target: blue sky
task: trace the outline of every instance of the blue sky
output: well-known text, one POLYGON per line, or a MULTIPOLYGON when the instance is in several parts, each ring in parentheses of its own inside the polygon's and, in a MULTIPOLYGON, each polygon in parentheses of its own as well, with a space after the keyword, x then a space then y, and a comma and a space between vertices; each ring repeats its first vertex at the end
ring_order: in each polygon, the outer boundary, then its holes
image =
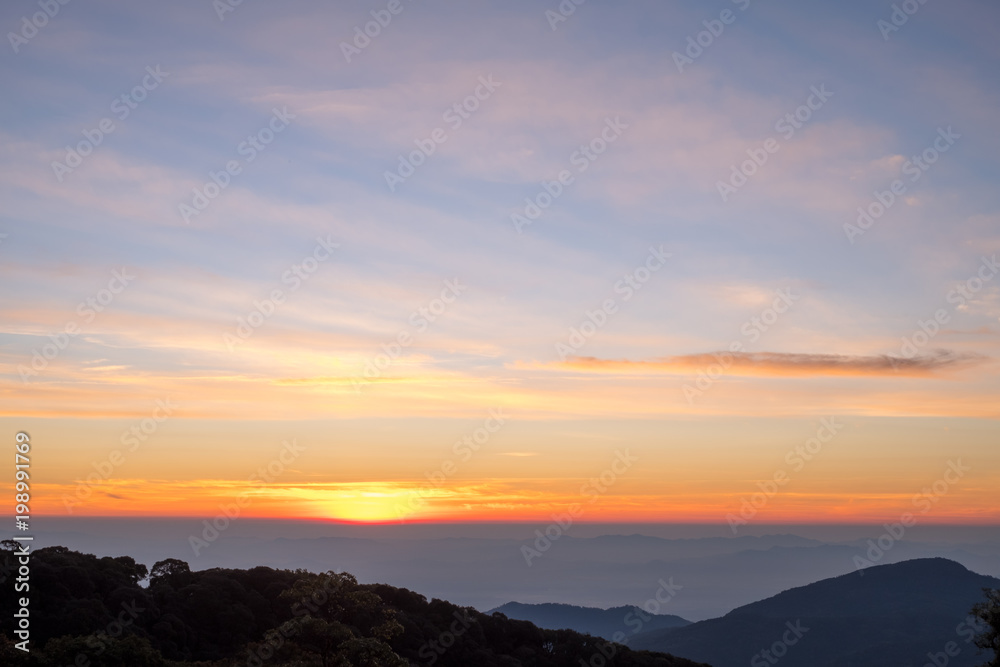
MULTIPOLYGON (((673 420, 695 420, 711 438, 726 440, 741 432, 712 418, 767 417, 763 433, 785 438, 780 419, 808 420, 831 414, 905 420, 887 441, 896 452, 927 417, 960 421, 979 434, 994 428, 1000 280, 992 276, 960 303, 946 298, 999 250, 996 7, 986 2, 926 2, 886 39, 878 21, 892 21, 892 3, 846 2, 582 3, 562 23, 549 23, 558 3, 400 1, 398 13, 348 63, 342 45, 389 3, 244 2, 222 15, 206 0, 174 3, 70 2, 15 51, 10 35, 0 68, 8 95, 0 103, 3 292, 0 349, 10 418, 84 419, 77 447, 84 459, 101 449, 100 423, 145 415, 155 397, 183 396, 183 417, 211 432, 213 419, 229 425, 222 457, 248 432, 239 422, 248 414, 315 434, 317 420, 426 418, 428 443, 499 404, 536 426, 525 453, 544 454, 545 420, 641 419, 648 438, 673 420), (743 357, 695 401, 683 389, 734 343, 771 357, 743 357), (566 169, 574 179, 533 224, 516 229, 510 218, 566 169), (883 217, 851 243, 844 229, 898 178, 905 188, 883 217), (440 127, 447 139, 393 192, 384 176, 440 127), (99 295, 122 266, 137 276, 93 321, 82 321, 76 305, 99 295), (557 350, 610 297, 617 309, 568 363, 557 350), (239 172, 204 211, 185 219, 178 210, 233 160, 239 172), (351 383, 401 331, 414 341, 361 393, 351 383), (724 202, 718 184, 773 137, 780 147, 724 202), (277 288, 286 300, 233 351, 224 339, 277 288), (107 118, 115 127, 72 172, 57 176, 52 167, 107 118), (627 303, 614 286, 645 263, 653 246, 671 257, 627 303), (426 330, 414 332, 412 314, 438 299, 448 279, 467 287, 426 330), (22 372, 54 334, 78 319, 83 331, 37 373, 22 372), (313 254, 319 238, 340 247, 294 290, 281 276, 313 254), (904 173, 907 161, 948 131, 957 136, 915 182, 904 173), (622 131, 582 172, 572 156, 616 118, 622 131), (775 123, 805 105, 816 88, 831 91, 790 138, 780 136, 775 123), (794 303, 752 341, 742 331, 747 322, 769 315, 779 289, 796 294, 794 303), (239 146, 268 127, 276 110, 290 120, 250 162, 239 146), (948 321, 910 355, 900 345, 942 308, 948 321), (124 119, 111 106, 145 80, 149 87, 124 119), (482 93, 458 128, 448 124, 446 112, 476 92, 482 93), (700 35, 707 46, 680 72, 674 56, 700 35), (166 73, 154 88, 147 68, 166 73), (481 79, 499 83, 484 96, 481 79)), ((0 8, 0 25, 17 34, 38 5, 19 1, 0 8)), ((378 456, 354 463, 362 480, 380 482, 378 456)), ((943 436, 929 449, 943 457, 957 445, 943 436)), ((1000 474, 996 458, 986 455, 982 475, 1000 474)), ((982 455, 986 436, 976 435, 967 446, 982 455)), ((435 445, 417 447, 433 461, 435 445)))

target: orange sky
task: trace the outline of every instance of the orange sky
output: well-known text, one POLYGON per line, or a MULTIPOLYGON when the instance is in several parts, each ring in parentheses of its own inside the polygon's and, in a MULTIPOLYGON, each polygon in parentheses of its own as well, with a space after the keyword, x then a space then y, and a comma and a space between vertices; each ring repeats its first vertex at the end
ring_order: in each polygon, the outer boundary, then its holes
POLYGON ((916 510, 925 522, 1000 522, 1000 262, 998 80, 993 62, 995 10, 979 2, 948 12, 908 34, 882 38, 866 3, 753 3, 753 15, 680 72, 673 55, 707 19, 700 3, 645 3, 639 15, 612 3, 589 3, 556 30, 534 3, 480 3, 464 12, 430 4, 406 13, 356 58, 346 59, 336 44, 372 17, 355 3, 259 3, 217 22, 206 1, 201 19, 180 3, 124 3, 111 22, 67 11, 0 67, 10 97, 0 134, 0 415, 8 441, 21 429, 32 435, 33 511, 43 515, 213 516, 242 497, 241 515, 372 521, 539 521, 581 504, 580 521, 728 522, 774 483, 749 520, 765 522, 883 522, 916 510), (154 65, 169 74, 122 119, 108 104, 137 87, 154 65), (53 167, 83 143, 85 156, 68 172, 53 167), (91 148, 87 142, 106 115, 116 129, 91 148), (940 482, 957 461, 969 469, 952 482, 940 482), (776 33, 817 38, 775 40, 776 33))
POLYGON ((576 521, 724 523, 733 515, 766 523, 859 523, 895 520, 908 511, 928 522, 996 522, 1000 517, 992 420, 961 417, 780 417, 718 416, 707 423, 702 416, 588 420, 517 418, 517 412, 501 408, 472 419, 425 417, 340 420, 231 421, 171 417, 156 424, 153 410, 146 419, 24 419, 34 443, 35 492, 33 510, 40 514, 74 516, 103 515, 214 516, 238 506, 240 516, 314 518, 359 521, 544 521, 573 510, 576 521), (947 471, 957 461, 963 474, 947 471))

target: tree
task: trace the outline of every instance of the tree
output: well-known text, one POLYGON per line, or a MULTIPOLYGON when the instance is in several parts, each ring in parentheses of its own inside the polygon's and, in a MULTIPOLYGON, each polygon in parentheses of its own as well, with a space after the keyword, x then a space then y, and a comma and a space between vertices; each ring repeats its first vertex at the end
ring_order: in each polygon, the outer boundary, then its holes
POLYGON ((16 648, 13 640, 6 634, 0 634, 0 664, 7 666, 12 666, 27 665, 29 662, 29 654, 16 648))
POLYGON ((983 629, 975 639, 975 645, 981 649, 992 650, 994 654, 991 661, 982 665, 982 667, 1000 667, 1000 589, 984 589, 986 600, 975 605, 972 609, 972 614, 983 622, 983 629))
POLYGON ((108 560, 118 565, 127 575, 132 586, 136 586, 142 581, 149 577, 149 573, 145 565, 137 563, 132 557, 126 556, 114 558, 105 557, 103 560, 108 560))
POLYGON ((44 664, 53 666, 76 665, 87 665, 105 667, 168 667, 158 650, 151 646, 148 640, 131 634, 122 638, 98 640, 94 637, 66 636, 52 639, 47 642, 42 653, 44 664))
POLYGON ((150 582, 153 584, 162 579, 170 581, 186 575, 190 574, 190 569, 188 563, 175 558, 169 558, 155 563, 149 575, 150 582))
MULTIPOLYGON (((351 574, 331 572, 325 574, 304 576, 280 595, 281 600, 294 601, 290 609, 294 618, 289 622, 286 653, 296 650, 318 657, 323 667, 338 667, 349 665, 356 667, 406 667, 407 662, 391 650, 390 642, 404 630, 395 618, 395 612, 375 593, 358 584, 357 580, 351 574)), ((273 644, 278 645, 273 634, 270 639, 273 644)))
POLYGON ((391 647, 379 639, 371 638, 352 638, 342 643, 338 648, 337 658, 341 660, 343 664, 351 665, 355 667, 407 667, 408 662, 392 651, 391 647))

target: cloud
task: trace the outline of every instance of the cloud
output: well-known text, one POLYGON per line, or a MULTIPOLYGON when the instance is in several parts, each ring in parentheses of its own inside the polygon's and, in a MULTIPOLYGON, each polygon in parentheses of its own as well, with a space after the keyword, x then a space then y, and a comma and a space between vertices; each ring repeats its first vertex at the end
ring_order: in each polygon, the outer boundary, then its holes
POLYGON ((675 356, 648 360, 610 360, 591 357, 574 357, 548 367, 562 368, 585 372, 626 373, 685 374, 701 371, 713 366, 723 366, 725 374, 746 376, 775 377, 850 376, 854 377, 903 376, 928 376, 940 371, 962 368, 982 362, 986 358, 980 355, 939 350, 929 354, 906 357, 887 355, 842 355, 834 354, 718 352, 675 356))

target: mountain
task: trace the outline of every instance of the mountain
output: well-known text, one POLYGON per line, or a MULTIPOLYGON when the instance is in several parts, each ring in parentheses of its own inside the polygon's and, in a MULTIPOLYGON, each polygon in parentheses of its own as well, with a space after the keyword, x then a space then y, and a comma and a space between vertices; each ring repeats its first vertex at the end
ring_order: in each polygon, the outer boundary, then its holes
MULTIPOLYGON (((866 556, 868 537, 877 537, 882 527, 801 527, 807 537, 792 535, 777 527, 764 529, 766 536, 732 535, 728 528, 643 526, 650 535, 631 535, 638 527, 579 525, 563 536, 527 568, 521 546, 535 547, 533 529, 520 524, 451 527, 417 524, 351 526, 324 522, 268 521, 240 517, 240 530, 227 530, 197 556, 197 569, 270 567, 280 569, 334 570, 351 572, 362 582, 380 582, 417 590, 423 594, 481 610, 492 609, 512 600, 524 603, 564 603, 588 607, 641 606, 655 594, 658 578, 671 579, 683 588, 660 613, 672 613, 693 621, 717 618, 736 608, 794 588, 846 573, 854 556, 866 556), (724 530, 729 537, 706 536, 724 530)), ((134 520, 52 516, 35 537, 36 548, 58 545, 101 556, 128 554, 148 567, 165 558, 191 559, 190 534, 202 531, 201 523, 187 519, 134 520)), ((887 552, 879 564, 943 556, 980 573, 1000 577, 1000 531, 986 527, 936 526, 917 524, 887 552)))
POLYGON ((614 639, 621 640, 621 633, 628 637, 635 633, 690 625, 692 622, 675 615, 651 614, 636 606, 623 606, 604 609, 552 603, 542 604, 527 604, 511 602, 491 610, 487 613, 500 612, 509 618, 528 621, 539 627, 553 630, 568 629, 610 640, 614 639))
POLYGON ((722 617, 681 627, 640 633, 629 642, 631 648, 661 651, 722 667, 764 667, 780 662, 781 667, 923 667, 928 664, 940 667, 971 667, 986 662, 990 656, 978 653, 972 641, 974 622, 969 616, 970 607, 984 599, 983 588, 1000 588, 1000 579, 974 573, 957 563, 939 557, 877 566, 786 591, 764 600, 740 607, 722 617))

